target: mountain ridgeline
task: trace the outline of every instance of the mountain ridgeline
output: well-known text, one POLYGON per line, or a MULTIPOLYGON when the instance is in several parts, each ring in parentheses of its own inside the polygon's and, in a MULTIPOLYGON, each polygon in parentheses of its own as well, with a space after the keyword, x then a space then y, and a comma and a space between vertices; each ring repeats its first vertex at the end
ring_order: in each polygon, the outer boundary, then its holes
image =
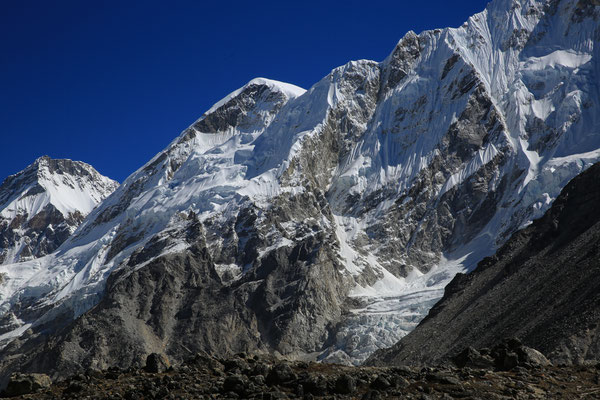
POLYGON ((600 3, 590 0, 495 0, 460 27, 406 34, 383 62, 360 60, 338 67, 308 90, 259 77, 222 99, 89 213, 60 249, 34 261, 0 266, 0 371, 50 371, 56 378, 86 368, 141 366, 149 353, 163 353, 176 362, 200 350, 225 355, 240 352, 266 353, 293 358, 359 364, 376 350, 393 345, 415 327, 444 293, 444 288, 457 272, 466 272, 505 243, 512 234, 543 215, 568 181, 600 160, 600 65, 600 3))

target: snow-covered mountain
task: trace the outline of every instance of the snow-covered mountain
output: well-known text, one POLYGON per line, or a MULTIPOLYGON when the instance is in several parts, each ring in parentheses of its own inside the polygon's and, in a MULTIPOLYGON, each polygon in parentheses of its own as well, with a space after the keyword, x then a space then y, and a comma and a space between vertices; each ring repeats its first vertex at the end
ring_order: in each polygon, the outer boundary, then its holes
POLYGON ((64 159, 53 159, 46 156, 39 158, 32 164, 20 172, 5 179, 0 188, 0 264, 7 264, 34 259, 53 252, 72 234, 90 211, 116 189, 119 184, 101 175, 91 166, 81 162, 64 159))
POLYGON ((389 346, 412 329, 443 294, 443 288, 456 273, 470 268, 504 242, 515 231, 541 216, 569 180, 600 158, 599 23, 600 3, 595 0, 495 0, 461 27, 406 34, 385 61, 354 61, 335 69, 307 91, 288 84, 257 78, 216 104, 95 209, 59 251, 33 262, 1 267, 0 310, 11 323, 3 328, 3 369, 49 367, 63 374, 79 365, 99 367, 140 363, 148 352, 166 352, 174 360, 200 349, 217 352, 257 351, 356 363, 380 347, 389 346), (48 332, 61 327, 60 335, 48 341, 48 332))

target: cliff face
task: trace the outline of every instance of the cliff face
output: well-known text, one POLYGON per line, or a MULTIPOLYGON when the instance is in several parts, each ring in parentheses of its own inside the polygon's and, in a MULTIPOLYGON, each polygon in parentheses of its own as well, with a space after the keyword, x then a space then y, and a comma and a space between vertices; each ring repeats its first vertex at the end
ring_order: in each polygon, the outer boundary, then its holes
POLYGON ((566 186, 545 215, 514 235, 494 256, 482 260, 474 271, 466 275, 459 273, 447 287, 443 298, 430 310, 429 314, 416 329, 389 349, 378 351, 367 361, 372 364, 398 365, 405 364, 422 365, 439 363, 455 355, 465 347, 490 347, 504 338, 519 337, 526 345, 537 348, 556 363, 576 364, 595 363, 600 356, 600 210, 600 164, 597 164, 575 178, 566 186))

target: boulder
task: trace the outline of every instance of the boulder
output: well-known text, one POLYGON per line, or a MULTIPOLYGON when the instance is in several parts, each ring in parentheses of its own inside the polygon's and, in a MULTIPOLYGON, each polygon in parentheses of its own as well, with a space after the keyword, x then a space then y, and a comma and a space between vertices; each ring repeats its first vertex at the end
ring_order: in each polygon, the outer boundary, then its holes
POLYGON ((353 393, 356 389, 356 381, 351 375, 344 374, 337 379, 335 384, 336 392, 342 394, 349 394, 353 393))
POLYGON ((238 375, 231 375, 226 378, 223 385, 223 392, 227 393, 228 392, 233 392, 241 396, 243 396, 245 392, 248 381, 242 376, 238 375))
POLYGON ((491 349, 483 349, 477 350, 469 346, 451 359, 460 368, 466 367, 478 369, 487 369, 510 370, 517 367, 548 366, 552 363, 540 352, 530 347, 523 345, 521 341, 515 338, 503 340, 491 349))
POLYGON ((494 359, 487 355, 482 354, 477 350, 472 347, 468 347, 457 355, 451 359, 457 366, 461 368, 466 367, 480 369, 494 369, 494 359))
POLYGON ((152 373, 161 373, 166 371, 170 368, 170 364, 168 358, 164 354, 152 353, 146 359, 145 371, 152 373))
POLYGON ((384 390, 388 389, 391 385, 391 384, 387 378, 381 375, 379 375, 371 384, 371 388, 378 390, 384 390))
POLYGON ((203 351, 198 351, 191 362, 193 364, 200 367, 206 368, 214 372, 215 371, 223 372, 225 368, 223 364, 219 361, 207 353, 203 351))
POLYGON ((297 377, 290 366, 286 363, 282 362, 274 366, 267 376, 266 379, 266 383, 269 385, 282 385, 288 383, 297 379, 297 377))
POLYGON ((502 360, 498 360, 497 364, 501 366, 501 369, 508 370, 510 370, 518 366, 519 366, 519 358, 517 354, 513 352, 508 352, 503 355, 502 360))
POLYGON ((52 382, 48 375, 35 373, 24 374, 18 373, 13 373, 11 376, 7 387, 4 394, 9 397, 33 393, 51 386, 52 382))
POLYGON ((535 349, 526 346, 522 346, 518 351, 520 361, 528 364, 534 366, 548 366, 552 364, 542 353, 535 349))

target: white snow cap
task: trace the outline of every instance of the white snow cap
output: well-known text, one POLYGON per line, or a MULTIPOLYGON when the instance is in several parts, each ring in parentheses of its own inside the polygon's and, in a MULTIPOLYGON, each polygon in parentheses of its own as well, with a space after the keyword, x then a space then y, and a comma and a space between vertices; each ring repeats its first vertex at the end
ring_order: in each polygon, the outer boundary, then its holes
POLYGON ((65 217, 73 212, 78 211, 85 215, 89 213, 100 202, 116 189, 118 183, 100 174, 90 165, 80 161, 52 159, 48 156, 43 156, 38 158, 24 170, 11 177, 15 177, 29 170, 36 170, 35 181, 24 181, 21 195, 11 197, 9 202, 0 205, 0 217, 11 220, 19 214, 26 215, 31 219, 49 204, 54 205, 65 217), (66 171, 58 173, 52 170, 50 166, 51 161, 68 162, 87 172, 88 177, 73 175, 66 171), (37 184, 44 190, 34 195, 24 196, 33 184, 37 184))
POLYGON ((259 77, 253 79, 240 88, 234 91, 216 103, 204 114, 207 115, 213 112, 243 92, 246 88, 252 85, 262 85, 267 86, 273 90, 281 92, 289 98, 295 98, 300 96, 306 92, 306 90, 300 87, 291 84, 259 77))

